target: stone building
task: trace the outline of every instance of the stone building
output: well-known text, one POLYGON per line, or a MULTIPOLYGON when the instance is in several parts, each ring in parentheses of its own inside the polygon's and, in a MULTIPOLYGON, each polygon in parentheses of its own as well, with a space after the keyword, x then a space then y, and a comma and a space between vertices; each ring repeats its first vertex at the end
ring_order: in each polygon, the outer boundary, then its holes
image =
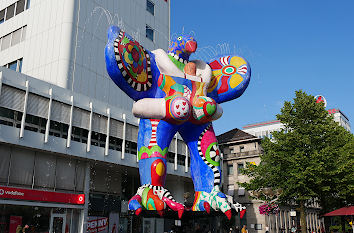
MULTIPOLYGON (((235 219, 234 226, 240 228, 244 225, 247 225, 248 233, 265 232, 268 228, 270 232, 290 232, 291 226, 299 226, 299 214, 289 206, 281 206, 279 214, 267 216, 259 214, 259 206, 264 204, 262 201, 251 199, 248 191, 238 185, 237 182, 244 182, 249 180, 250 178, 240 173, 247 163, 255 163, 257 166, 261 161, 260 155, 264 152, 261 146, 261 138, 254 136, 239 129, 235 128, 218 136, 219 146, 223 154, 223 192, 233 197, 234 200, 246 206, 247 210, 245 215, 241 220, 239 217, 235 219)), ((310 229, 317 229, 321 222, 318 216, 319 206, 312 206, 307 208, 307 224, 310 229)))

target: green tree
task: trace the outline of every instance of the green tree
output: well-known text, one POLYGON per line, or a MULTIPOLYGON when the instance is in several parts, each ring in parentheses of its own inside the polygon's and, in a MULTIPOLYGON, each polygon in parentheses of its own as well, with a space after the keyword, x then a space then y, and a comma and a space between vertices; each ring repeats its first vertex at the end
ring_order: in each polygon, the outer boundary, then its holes
MULTIPOLYGON (((278 189, 282 190, 278 200, 281 204, 288 204, 295 205, 300 213, 301 233, 307 233, 305 206, 317 200, 325 212, 335 207, 352 204, 354 191, 353 177, 354 141, 353 135, 333 121, 333 117, 326 111, 322 103, 316 103, 314 97, 300 90, 295 92, 296 96, 292 102, 286 100, 277 118, 285 127, 279 132, 273 132, 273 139, 264 138, 262 145, 264 152, 261 156, 261 164, 257 165, 249 164, 243 172, 251 178, 249 182, 238 183, 247 189, 255 191, 270 187, 274 190, 278 189)), ((266 200, 270 196, 261 195, 258 199, 266 200)))

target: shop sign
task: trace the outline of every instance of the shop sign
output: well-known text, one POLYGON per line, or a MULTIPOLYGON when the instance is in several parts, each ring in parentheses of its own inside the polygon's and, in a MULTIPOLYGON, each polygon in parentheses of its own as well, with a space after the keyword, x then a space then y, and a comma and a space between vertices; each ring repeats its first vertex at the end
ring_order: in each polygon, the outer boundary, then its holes
POLYGON ((9 233, 16 233, 17 228, 18 226, 22 226, 22 216, 10 216, 10 220, 9 233))
POLYGON ((88 217, 87 228, 87 233, 108 233, 108 219, 109 218, 105 217, 90 216, 88 217))
POLYGON ((315 96, 316 103, 320 103, 320 102, 324 103, 324 107, 326 108, 327 104, 327 102, 325 98, 321 95, 316 95, 318 96, 315 96))
POLYGON ((85 195, 83 194, 77 194, 63 193, 46 191, 27 189, 8 187, 4 186, 0 186, 0 199, 7 199, 26 200, 30 201, 53 202, 57 203, 76 204, 84 204, 85 202, 85 195))

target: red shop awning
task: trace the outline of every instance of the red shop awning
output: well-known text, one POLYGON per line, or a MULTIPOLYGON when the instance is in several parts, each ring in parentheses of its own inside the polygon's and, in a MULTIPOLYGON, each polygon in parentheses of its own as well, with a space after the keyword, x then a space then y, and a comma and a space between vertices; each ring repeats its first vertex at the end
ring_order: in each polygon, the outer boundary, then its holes
POLYGON ((350 206, 348 207, 344 207, 333 211, 325 214, 324 216, 341 216, 345 215, 347 216, 354 215, 354 206, 350 206))

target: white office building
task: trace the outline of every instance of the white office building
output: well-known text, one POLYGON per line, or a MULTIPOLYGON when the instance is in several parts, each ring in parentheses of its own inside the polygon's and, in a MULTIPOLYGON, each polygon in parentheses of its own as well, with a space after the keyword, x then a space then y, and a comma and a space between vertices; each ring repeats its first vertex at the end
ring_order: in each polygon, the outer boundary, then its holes
MULTIPOLYGON (((153 232, 162 232, 169 229, 168 220, 148 218, 138 223, 127 214, 127 202, 140 185, 138 172, 137 145, 138 119, 131 114, 132 101, 111 81, 106 72, 104 57, 104 49, 106 42, 106 31, 111 24, 116 24, 132 35, 147 49, 163 48, 167 50, 169 34, 170 1, 159 0, 1 0, 0 6, 0 232, 15 232, 17 228, 27 225, 36 232, 137 232, 143 229, 149 229, 153 232)), ((183 194, 193 189, 189 169, 185 165, 188 160, 187 151, 180 138, 175 138, 171 144, 168 159, 166 186, 179 202, 183 202, 183 194)))
MULTIPOLYGON (((273 121, 268 121, 251 124, 250 124, 243 126, 243 131, 248 133, 259 138, 262 138, 267 137, 271 139, 272 139, 272 132, 281 130, 285 126, 278 120, 271 120, 273 121)), ((343 127, 345 129, 350 132, 351 131, 351 127, 349 121, 345 114, 338 109, 327 109, 328 113, 333 115, 333 120, 343 127)))

